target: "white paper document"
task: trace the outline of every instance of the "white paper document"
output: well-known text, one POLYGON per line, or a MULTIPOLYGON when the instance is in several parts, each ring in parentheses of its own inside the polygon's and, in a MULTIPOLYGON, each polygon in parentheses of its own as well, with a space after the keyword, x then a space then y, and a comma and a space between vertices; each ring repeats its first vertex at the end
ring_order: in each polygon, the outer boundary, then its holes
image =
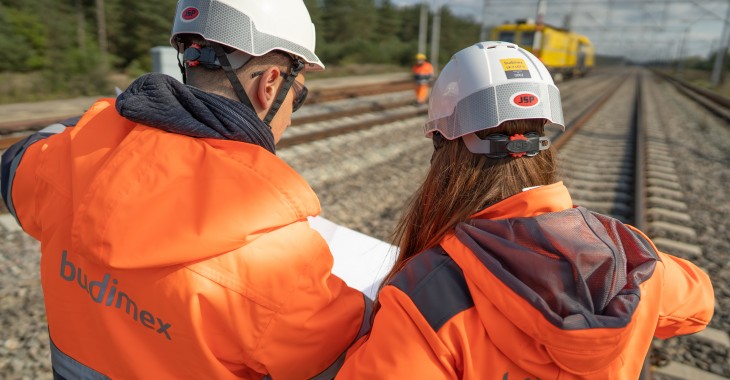
POLYGON ((382 282, 393 266, 398 252, 398 248, 388 243, 340 225, 321 217, 309 218, 310 226, 319 232, 327 242, 334 257, 333 273, 342 279, 351 287, 359 290, 372 299, 374 299, 382 282))

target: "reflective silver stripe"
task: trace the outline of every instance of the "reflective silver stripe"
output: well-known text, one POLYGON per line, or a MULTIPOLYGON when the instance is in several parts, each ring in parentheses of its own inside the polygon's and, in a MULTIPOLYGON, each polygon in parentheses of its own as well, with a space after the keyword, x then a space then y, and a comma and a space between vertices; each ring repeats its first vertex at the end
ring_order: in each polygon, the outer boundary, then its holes
POLYGON ((110 378, 80 363, 74 359, 60 351, 53 341, 51 341, 51 357, 53 370, 65 379, 96 380, 108 380, 110 378))
POLYGON ((48 125, 48 126, 37 132, 38 133, 47 134, 51 135, 60 133, 64 131, 67 126, 63 124, 59 123, 55 123, 55 124, 48 125))
POLYGON ((528 119, 546 119, 564 129, 564 118, 561 106, 559 90, 554 85, 530 83, 509 83, 483 89, 468 96, 459 101, 450 115, 429 121, 424 126, 424 132, 429 136, 433 131, 438 131, 449 140, 486 129, 496 127, 507 120, 528 119), (512 95, 522 92, 529 92, 537 95, 542 100, 537 105, 524 109, 516 107, 511 104, 512 95))

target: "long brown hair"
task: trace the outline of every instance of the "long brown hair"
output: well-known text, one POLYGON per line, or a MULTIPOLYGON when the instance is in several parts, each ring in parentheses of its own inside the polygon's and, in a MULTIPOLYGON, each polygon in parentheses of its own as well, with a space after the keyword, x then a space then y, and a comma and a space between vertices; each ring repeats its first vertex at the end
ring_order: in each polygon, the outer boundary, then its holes
MULTIPOLYGON (((520 192, 525 188, 529 187, 554 183, 557 176, 557 169, 553 149, 544 150, 535 156, 518 158, 508 157, 499 159, 489 158, 483 155, 471 153, 461 139, 444 140, 444 144, 434 152, 430 169, 424 182, 412 197, 395 229, 393 240, 400 250, 394 266, 386 278, 384 285, 415 255, 437 245, 458 223, 466 221, 475 213, 520 192)), ((526 119, 505 122, 498 127, 479 132, 478 137, 483 138, 490 134, 499 133, 509 135, 536 132, 543 136, 544 119, 526 119)), ((373 316, 381 306, 376 302, 373 316)))

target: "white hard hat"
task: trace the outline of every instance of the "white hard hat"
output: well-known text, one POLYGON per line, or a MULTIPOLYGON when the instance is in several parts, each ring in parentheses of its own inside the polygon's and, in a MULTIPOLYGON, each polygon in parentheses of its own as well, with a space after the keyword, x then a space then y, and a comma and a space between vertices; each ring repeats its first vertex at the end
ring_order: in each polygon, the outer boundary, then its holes
POLYGON ((196 34, 206 40, 222 44, 254 56, 260 56, 275 50, 280 50, 300 57, 306 65, 305 70, 316 71, 324 70, 324 66, 315 53, 315 29, 303 0, 281 0, 271 1, 249 0, 179 0, 171 38, 172 45, 181 53, 186 49, 177 39, 178 34, 196 34))
POLYGON ((434 132, 438 132, 447 139, 451 140, 464 136, 471 138, 473 133, 498 126, 505 121, 523 119, 544 119, 565 129, 559 91, 546 68, 534 55, 512 43, 493 41, 488 41, 475 44, 456 53, 441 72, 434 84, 430 97, 428 120, 423 129, 427 137, 432 137, 434 132))

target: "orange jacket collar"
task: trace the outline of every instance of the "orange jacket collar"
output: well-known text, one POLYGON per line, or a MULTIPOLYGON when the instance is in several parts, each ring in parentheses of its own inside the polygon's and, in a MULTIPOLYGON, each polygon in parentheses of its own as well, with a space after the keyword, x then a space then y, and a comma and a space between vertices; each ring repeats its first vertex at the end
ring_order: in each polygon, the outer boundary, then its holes
POLYGON ((541 215, 545 213, 561 211, 574 207, 572 201, 567 189, 561 181, 553 184, 536 188, 522 192, 506 199, 473 215, 472 218, 478 218, 498 220, 522 217, 532 217, 541 215))

